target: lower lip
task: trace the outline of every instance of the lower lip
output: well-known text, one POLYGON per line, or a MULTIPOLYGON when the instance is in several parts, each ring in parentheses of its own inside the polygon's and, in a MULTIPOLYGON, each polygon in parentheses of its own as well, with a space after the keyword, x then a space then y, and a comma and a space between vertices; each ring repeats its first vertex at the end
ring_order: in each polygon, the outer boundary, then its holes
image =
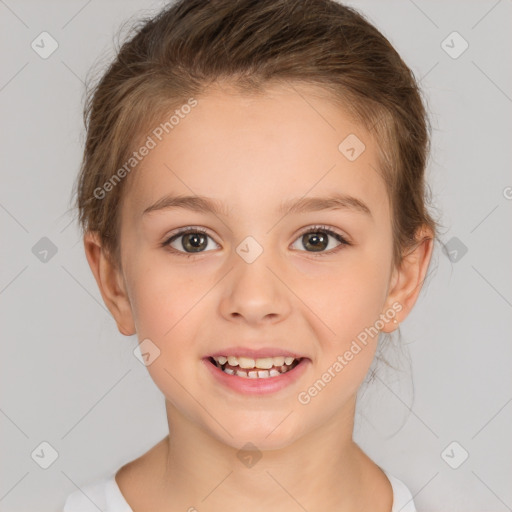
POLYGON ((211 373, 220 383, 233 390, 243 394, 254 395, 260 395, 274 393, 292 384, 298 380, 306 370, 309 360, 304 358, 291 370, 278 376, 266 378, 246 378, 235 375, 230 375, 224 372, 206 358, 202 360, 211 373))

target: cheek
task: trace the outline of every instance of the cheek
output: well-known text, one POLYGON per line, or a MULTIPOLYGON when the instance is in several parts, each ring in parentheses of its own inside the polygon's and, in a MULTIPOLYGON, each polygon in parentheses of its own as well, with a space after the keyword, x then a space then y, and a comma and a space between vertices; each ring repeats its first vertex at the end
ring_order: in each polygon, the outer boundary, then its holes
MULTIPOLYGON (((375 355, 381 326, 379 321, 383 305, 383 296, 386 289, 386 277, 377 258, 358 258, 335 274, 331 273, 330 279, 321 281, 316 304, 311 308, 320 312, 321 320, 335 332, 326 336, 316 332, 321 346, 313 377, 306 388, 301 390, 302 394, 297 397, 299 405, 305 414, 310 415, 320 422, 325 422, 333 411, 342 409, 357 392, 365 378, 375 355)), ((318 327, 325 333, 325 329, 318 327)))
POLYGON ((175 400, 183 396, 183 389, 180 383, 185 375, 193 381, 197 378, 195 374, 198 370, 197 360, 202 357, 201 348, 194 342, 203 331, 205 314, 201 300, 207 290, 205 281, 192 277, 182 270, 154 259, 151 265, 146 263, 137 270, 133 288, 133 312, 139 340, 149 339, 156 347, 149 345, 157 355, 147 369, 155 383, 169 400, 176 405, 175 400))
POLYGON ((328 273, 321 276, 317 275, 315 280, 309 280, 303 293, 303 297, 308 297, 307 303, 325 324, 330 327, 336 340, 345 341, 355 336, 364 328, 374 324, 379 319, 385 299, 388 275, 387 270, 387 265, 374 256, 362 257, 359 253, 351 258, 346 258, 337 269, 330 268, 328 273))
POLYGON ((155 352, 159 354, 157 359, 147 367, 156 384, 163 390, 172 390, 177 384, 172 377, 187 374, 192 380, 198 369, 198 362, 204 355, 204 348, 197 341, 205 338, 205 319, 208 314, 205 310, 212 298, 206 294, 214 284, 214 277, 200 276, 195 272, 191 272, 182 265, 172 264, 169 260, 158 255, 149 260, 147 254, 145 259, 141 258, 132 265, 132 309, 139 342, 148 339, 156 346, 155 352))
POLYGON ((183 267, 172 265, 163 258, 153 258, 151 262, 146 258, 144 262, 139 265, 134 265, 132 275, 132 309, 139 337, 154 337, 164 341, 172 335, 181 322, 186 322, 189 316, 204 294, 205 282, 190 275, 183 267))
POLYGON ((347 310, 352 312, 353 316, 362 327, 374 324, 378 319, 386 299, 387 289, 390 276, 391 255, 391 244, 384 234, 376 235, 358 250, 340 278, 343 282, 339 285, 346 291, 343 300, 347 310))
MULTIPOLYGON (((315 298, 310 308, 317 313, 322 322, 316 321, 318 330, 316 334, 320 344, 318 364, 315 373, 315 378, 319 380, 319 387, 322 391, 322 398, 313 401, 318 405, 330 402, 338 404, 342 404, 357 392, 366 375, 375 355, 379 337, 379 333, 383 326, 381 318, 385 301, 390 256, 374 247, 369 247, 346 256, 336 270, 332 269, 325 276, 317 276, 315 298), (329 325, 330 331, 323 328, 324 324, 329 325)), ((324 414, 313 406, 306 411, 316 410, 315 414, 324 414)), ((315 387, 311 393, 319 392, 315 387)))

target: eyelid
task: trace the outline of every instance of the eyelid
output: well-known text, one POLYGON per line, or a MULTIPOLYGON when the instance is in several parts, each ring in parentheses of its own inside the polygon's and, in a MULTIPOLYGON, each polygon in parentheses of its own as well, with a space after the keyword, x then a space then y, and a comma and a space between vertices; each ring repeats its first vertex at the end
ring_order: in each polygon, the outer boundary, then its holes
POLYGON ((323 232, 336 239, 339 243, 336 247, 326 251, 306 251, 300 250, 297 252, 309 255, 313 255, 314 257, 331 256, 336 254, 345 248, 353 245, 353 244, 349 237, 339 232, 336 228, 325 225, 313 225, 301 231, 298 236, 294 239, 294 243, 301 237, 309 233, 323 232))
MULTIPOLYGON (((309 233, 324 232, 333 237, 339 242, 339 245, 328 251, 297 251, 307 254, 312 254, 315 256, 332 255, 336 253, 345 246, 349 246, 353 245, 349 237, 337 231, 337 229, 333 227, 325 225, 312 225, 303 229, 299 233, 294 239, 293 244, 302 236, 309 233)), ((220 245, 215 240, 208 232, 205 228, 198 226, 186 226, 166 236, 161 245, 168 248, 173 252, 187 257, 200 255, 211 251, 202 251, 189 253, 184 251, 177 250, 170 246, 170 243, 181 236, 191 233, 201 233, 212 239, 215 244, 220 245)))
POLYGON ((189 225, 191 226, 186 226, 178 229, 174 231, 167 235, 166 235, 165 239, 168 240, 178 235, 187 233, 192 232, 199 232, 203 233, 208 234, 207 230, 204 228, 199 226, 189 225))
POLYGON ((353 245, 349 236, 343 233, 338 231, 337 228, 327 225, 313 225, 306 228, 300 232, 298 236, 303 236, 303 235, 311 232, 322 231, 327 232, 327 233, 340 238, 349 245, 353 245))
MULTIPOLYGON (((168 246, 172 241, 180 236, 191 233, 201 233, 207 236, 213 240, 218 246, 219 244, 215 240, 209 233, 205 228, 198 226, 185 226, 187 227, 180 228, 170 234, 165 236, 164 241, 160 244, 163 246, 168 246)), ((185 253, 183 254, 194 254, 194 253, 185 253)), ((202 252, 208 252, 207 250, 202 252)), ((195 253, 196 255, 201 253, 195 253)))

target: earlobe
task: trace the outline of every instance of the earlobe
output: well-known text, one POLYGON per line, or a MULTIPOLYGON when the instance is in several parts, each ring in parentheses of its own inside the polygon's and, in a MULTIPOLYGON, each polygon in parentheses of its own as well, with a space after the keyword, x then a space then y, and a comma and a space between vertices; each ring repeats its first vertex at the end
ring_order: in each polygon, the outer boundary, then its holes
POLYGON ((418 243, 404 256, 400 266, 393 274, 393 282, 386 301, 385 310, 392 308, 392 304, 398 304, 402 307, 396 315, 397 323, 389 322, 383 330, 385 332, 391 332, 396 329, 400 322, 401 324, 409 314, 416 302, 424 282, 432 255, 433 245, 433 234, 428 228, 424 227, 420 231, 417 237, 418 243))
POLYGON ((107 307, 113 316, 119 331, 124 335, 129 336, 135 334, 136 332, 130 303, 120 271, 107 255, 103 247, 98 233, 89 231, 84 236, 84 246, 86 257, 103 299, 107 307))

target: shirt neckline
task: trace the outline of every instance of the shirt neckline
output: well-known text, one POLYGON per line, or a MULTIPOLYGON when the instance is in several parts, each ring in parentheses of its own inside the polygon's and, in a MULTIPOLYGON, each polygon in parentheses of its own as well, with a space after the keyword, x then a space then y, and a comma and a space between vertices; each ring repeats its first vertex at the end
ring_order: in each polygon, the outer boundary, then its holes
MULTIPOLYGON (((392 488, 393 499, 391 512, 416 512, 415 506, 410 492, 406 485, 400 480, 392 475, 382 468, 380 468, 388 479, 392 488)), ((107 479, 106 486, 107 508, 108 511, 112 510, 122 512, 133 512, 130 506, 127 502, 119 487, 115 478, 117 472, 107 479)))

